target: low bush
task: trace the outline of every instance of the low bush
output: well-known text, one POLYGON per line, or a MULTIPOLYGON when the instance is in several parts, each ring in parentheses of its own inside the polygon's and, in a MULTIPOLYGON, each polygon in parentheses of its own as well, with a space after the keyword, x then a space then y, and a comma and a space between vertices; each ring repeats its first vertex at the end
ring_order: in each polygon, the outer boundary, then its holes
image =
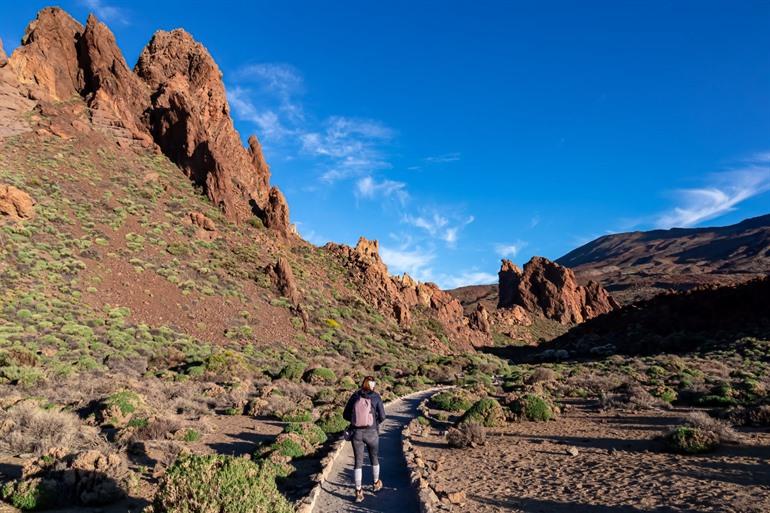
POLYGON ((470 407, 463 415, 459 421, 459 424, 470 423, 476 423, 488 427, 500 426, 504 423, 505 417, 503 409, 496 399, 487 397, 479 400, 470 407))
POLYGON ((332 384, 336 382, 337 378, 336 374, 330 369, 323 367, 315 367, 317 368, 310 369, 305 372, 302 379, 306 382, 314 384, 332 384))
POLYGON ((720 442, 715 433, 691 426, 678 426, 666 436, 666 442, 669 449, 673 451, 688 454, 699 454, 713 451, 719 446, 720 442))
POLYGON ((532 421, 547 421, 555 418, 555 411, 551 404, 542 396, 535 394, 527 394, 514 401, 511 405, 511 409, 518 417, 532 421))
POLYGON ((168 470, 161 481, 153 503, 154 513, 293 513, 293 507, 277 490, 275 482, 275 473, 273 467, 265 462, 256 462, 243 458, 220 455, 181 455, 168 470))
POLYGON ((470 408, 473 404, 472 400, 466 392, 458 390, 451 390, 437 393, 431 397, 430 401, 431 405, 438 409, 453 412, 463 412, 470 408))
POLYGON ((665 436, 666 444, 670 451, 688 454, 699 454, 713 451, 724 443, 739 443, 743 438, 725 422, 711 417, 703 412, 692 412, 687 417, 684 424, 675 428, 665 436))
POLYGON ((305 370, 307 366, 304 362, 298 361, 294 361, 287 364, 282 368, 277 377, 279 378, 286 379, 292 381, 299 381, 302 377, 305 370))
POLYGON ((305 422, 303 423, 290 423, 284 428, 284 432, 289 433, 295 433, 299 435, 309 443, 314 446, 318 446, 327 441, 327 436, 323 429, 317 425, 305 422))
POLYGON ((349 422, 343 418, 341 412, 337 411, 325 413, 317 422, 317 425, 327 434, 336 434, 344 431, 349 424, 349 422))
POLYGON ((312 413, 306 410, 300 409, 295 409, 281 416, 280 419, 285 422, 293 423, 297 423, 312 422, 313 418, 312 413))
POLYGON ((461 423, 458 427, 449 429, 446 435, 447 441, 450 447, 457 448, 473 447, 486 444, 486 430, 483 425, 473 422, 461 423))
POLYGON ((95 429, 84 425, 76 415, 68 412, 58 411, 54 409, 43 409, 31 402, 23 402, 6 411, 0 410, 0 450, 7 453, 16 454, 26 453, 41 454, 56 446, 68 450, 77 450, 96 447, 100 445, 101 441, 95 429))

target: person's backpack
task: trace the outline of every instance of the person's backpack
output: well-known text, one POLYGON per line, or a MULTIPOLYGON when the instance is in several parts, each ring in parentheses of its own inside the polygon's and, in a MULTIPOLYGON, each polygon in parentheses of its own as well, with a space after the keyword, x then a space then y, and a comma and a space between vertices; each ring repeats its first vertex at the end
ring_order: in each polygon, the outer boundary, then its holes
POLYGON ((359 394, 354 404, 353 408, 352 423, 355 428, 364 428, 372 426, 374 423, 374 416, 372 412, 372 399, 359 394))

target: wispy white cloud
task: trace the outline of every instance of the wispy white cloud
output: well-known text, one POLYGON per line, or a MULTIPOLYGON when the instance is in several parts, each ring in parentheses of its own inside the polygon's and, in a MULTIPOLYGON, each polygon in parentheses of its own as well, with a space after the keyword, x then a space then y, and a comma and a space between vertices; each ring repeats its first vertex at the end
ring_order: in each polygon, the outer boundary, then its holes
POLYGON ((740 203, 770 190, 770 153, 756 154, 752 159, 740 168, 710 175, 705 186, 695 188, 679 190, 674 192, 680 204, 660 214, 655 221, 655 225, 660 228, 683 227, 689 227, 714 218, 735 210, 740 203))
POLYGON ((371 199, 380 198, 389 198, 394 197, 403 205, 408 199, 409 195, 406 189, 406 183, 398 181, 388 180, 387 179, 379 181, 370 176, 367 176, 360 179, 356 182, 356 194, 358 197, 371 199))
POLYGON ((90 10, 102 21, 107 22, 125 24, 129 24, 130 21, 127 12, 122 8, 107 3, 101 0, 80 0, 80 3, 90 10))
POLYGON ((258 97, 266 104, 277 104, 276 109, 286 116, 290 122, 301 123, 305 118, 303 105, 298 98, 304 91, 304 79, 301 73, 294 67, 285 63, 257 63, 244 66, 236 70, 231 77, 239 87, 248 86, 244 91, 253 97, 258 97))
POLYGON ((433 156, 425 157, 423 161, 430 164, 438 164, 459 161, 462 155, 458 152, 451 152, 445 154, 433 156))
POLYGON ((324 159, 325 169, 321 176, 321 180, 327 183, 358 177, 369 174, 375 171, 390 168, 390 164, 387 160, 381 146, 389 141, 393 136, 393 130, 374 120, 350 118, 341 116, 334 116, 325 121, 323 130, 305 133, 300 136, 303 151, 307 154, 324 159))
POLYGON ((406 214, 402 216, 402 222, 423 230, 432 237, 445 242, 451 247, 457 242, 460 231, 475 220, 474 216, 469 216, 461 218, 454 216, 450 217, 435 210, 429 210, 417 215, 406 214))
POLYGON ((540 215, 536 214, 530 220, 530 225, 529 223, 530 228, 534 228, 540 224, 541 220, 541 219, 540 215))
POLYGON ((505 258, 515 258, 519 253, 527 244, 525 241, 518 240, 512 243, 501 243, 495 244, 495 251, 498 256, 505 258))
POLYGON ((420 281, 431 281, 433 276, 433 272, 430 266, 435 259, 435 253, 431 250, 425 250, 420 248, 408 249, 404 247, 395 248, 380 246, 380 256, 386 264, 391 274, 398 274, 407 273, 414 278, 420 281))
POLYGON ((248 90, 237 86, 227 90, 227 95, 228 101, 231 106, 236 117, 251 122, 259 128, 259 138, 278 139, 293 132, 283 124, 275 111, 267 109, 258 109, 252 101, 248 90))

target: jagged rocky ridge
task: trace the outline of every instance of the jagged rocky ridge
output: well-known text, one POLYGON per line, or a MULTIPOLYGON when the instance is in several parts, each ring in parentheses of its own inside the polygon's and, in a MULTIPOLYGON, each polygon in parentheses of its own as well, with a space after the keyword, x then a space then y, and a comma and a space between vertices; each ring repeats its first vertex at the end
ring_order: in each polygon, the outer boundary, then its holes
MULTIPOLYGON (((182 29, 157 32, 142 52, 134 69, 129 69, 110 29, 91 14, 84 27, 60 8, 45 8, 27 28, 21 44, 8 59, 0 79, 8 96, 19 102, 19 113, 34 108, 40 113, 38 126, 64 139, 94 128, 113 135, 121 147, 137 146, 159 150, 175 163, 194 184, 199 185, 231 222, 243 222, 255 216, 277 235, 276 242, 290 245, 301 242, 290 226, 288 204, 279 189, 270 186, 270 171, 257 136, 251 136, 245 149, 232 121, 220 70, 205 48, 182 29), (69 113, 61 122, 60 111, 69 113)), ((391 277, 379 256, 376 242, 363 239, 356 248, 332 244, 325 248, 339 259, 359 288, 363 299, 405 328, 411 327, 418 308, 421 312, 420 319, 430 318, 437 321, 429 337, 439 350, 487 345, 491 339, 483 311, 466 318, 459 302, 432 283, 419 284, 408 276, 391 277)), ((304 301, 287 260, 281 259, 264 269, 275 289, 290 301, 294 314, 301 318, 307 331, 307 313, 303 306, 304 301)), ((192 212, 182 221, 195 226, 198 239, 213 240, 218 236, 215 224, 200 212, 192 212)))
POLYGON ((407 274, 400 276, 391 276, 388 272, 387 267, 380 257, 378 241, 371 241, 361 237, 354 248, 341 244, 329 243, 324 247, 338 257, 359 288, 359 292, 366 301, 376 306, 383 314, 396 319, 401 326, 409 326, 412 319, 411 311, 416 308, 421 308, 442 325, 445 335, 455 344, 467 347, 485 345, 490 342, 488 325, 478 319, 478 315, 470 319, 464 317, 461 303, 449 293, 441 290, 434 283, 418 283, 407 274))
POLYGON ((20 47, 15 50, 7 63, 14 72, 19 90, 28 97, 41 103, 63 101, 78 95, 86 99, 93 124, 123 131, 139 144, 155 144, 195 183, 203 188, 210 199, 233 221, 242 222, 255 215, 269 228, 284 236, 291 236, 288 207, 281 192, 269 184, 270 172, 255 136, 250 137, 248 150, 244 148, 232 122, 220 70, 206 49, 183 30, 158 31, 142 53, 133 72, 129 69, 111 31, 92 14, 84 27, 59 8, 47 8, 40 11, 37 17, 27 28, 20 47))

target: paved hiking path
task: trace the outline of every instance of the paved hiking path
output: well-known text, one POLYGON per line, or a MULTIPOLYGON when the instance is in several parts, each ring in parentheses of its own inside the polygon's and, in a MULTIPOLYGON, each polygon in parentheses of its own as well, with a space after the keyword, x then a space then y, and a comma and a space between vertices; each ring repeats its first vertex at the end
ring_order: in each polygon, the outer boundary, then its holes
POLYGON ((372 476, 367 454, 365 458, 363 480, 366 497, 362 503, 354 503, 353 468, 353 453, 351 444, 346 441, 342 451, 335 461, 327 480, 323 483, 313 511, 317 513, 332 513, 341 512, 364 513, 378 512, 389 513, 418 513, 419 507, 416 492, 411 486, 405 459, 402 450, 402 442, 401 435, 403 427, 415 417, 419 403, 440 389, 432 389, 417 393, 389 403, 386 407, 387 418, 381 429, 379 452, 381 471, 380 477, 385 487, 374 496, 371 491, 372 476))

